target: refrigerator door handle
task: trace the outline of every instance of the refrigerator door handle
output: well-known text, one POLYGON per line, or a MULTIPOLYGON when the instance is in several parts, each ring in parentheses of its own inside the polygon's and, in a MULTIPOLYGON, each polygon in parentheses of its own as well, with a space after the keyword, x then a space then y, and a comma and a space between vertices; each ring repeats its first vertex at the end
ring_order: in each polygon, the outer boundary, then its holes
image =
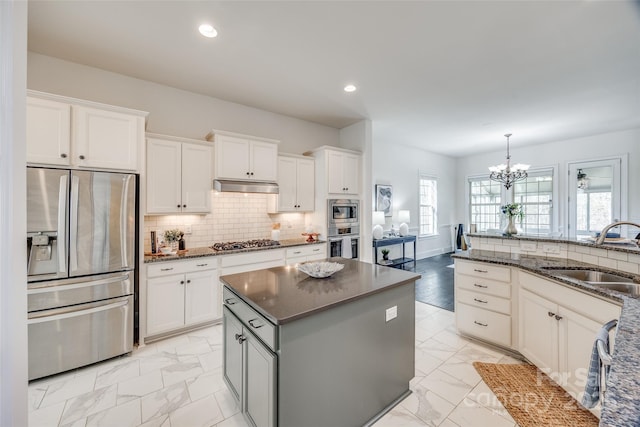
POLYGON ((78 310, 77 308, 73 306, 61 313, 53 315, 47 315, 46 312, 40 312, 32 314, 35 317, 30 317, 26 324, 32 324, 55 321, 65 319, 82 316, 108 310, 125 306, 129 303, 129 299, 123 299, 117 302, 110 303, 91 308, 78 310))
POLYGON ((54 291, 58 292, 76 289, 88 288, 96 286, 105 286, 113 283, 128 282, 131 280, 129 273, 103 279, 94 280, 88 279, 84 281, 76 281, 72 282, 71 280, 63 281, 47 282, 43 285, 40 283, 33 284, 42 286, 33 286, 28 289, 28 294, 30 295, 34 294, 47 293, 54 291))
POLYGON ((57 234, 58 266, 60 273, 66 273, 67 268, 66 263, 67 258, 66 253, 67 240, 66 219, 67 209, 68 179, 68 175, 60 176, 58 200, 58 219, 57 234))
POLYGON ((78 244, 77 240, 78 236, 78 219, 79 189, 79 178, 73 174, 71 178, 70 217, 70 224, 71 224, 69 232, 70 238, 70 265, 69 269, 71 273, 78 269, 78 257, 77 248, 78 244))
POLYGON ((122 264, 123 268, 130 268, 128 261, 128 212, 129 208, 128 204, 129 198, 129 190, 133 175, 128 175, 123 178, 123 186, 120 215, 120 243, 122 264))

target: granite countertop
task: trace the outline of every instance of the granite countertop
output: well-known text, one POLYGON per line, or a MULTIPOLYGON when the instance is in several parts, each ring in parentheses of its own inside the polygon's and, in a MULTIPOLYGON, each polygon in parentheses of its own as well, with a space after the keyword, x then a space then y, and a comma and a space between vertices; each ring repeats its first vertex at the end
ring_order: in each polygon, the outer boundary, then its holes
POLYGON ((640 283, 640 276, 620 272, 581 262, 565 259, 551 259, 507 253, 477 250, 453 254, 452 258, 491 263, 517 267, 599 296, 607 298, 615 302, 622 303, 622 310, 616 331, 612 365, 607 384, 607 393, 601 416, 600 426, 640 425, 640 373, 637 368, 640 364, 640 298, 614 291, 594 287, 578 280, 552 274, 548 269, 559 268, 577 269, 586 267, 633 278, 635 283, 640 283))
POLYGON ((305 246, 310 245, 325 244, 327 241, 321 241, 307 242, 303 239, 287 239, 280 241, 280 245, 276 246, 238 249, 232 250, 218 251, 214 250, 209 247, 201 247, 191 248, 184 252, 180 251, 177 255, 172 255, 154 254, 156 255, 145 254, 144 259, 144 263, 150 263, 172 261, 193 258, 224 255, 258 251, 271 250, 293 247, 296 246, 305 246))
POLYGON ((412 284, 422 276, 412 272, 341 258, 330 258, 329 261, 344 263, 344 268, 330 277, 323 279, 312 278, 292 267, 278 267, 222 276, 219 279, 233 292, 275 324, 284 324, 315 313, 402 285, 412 284))

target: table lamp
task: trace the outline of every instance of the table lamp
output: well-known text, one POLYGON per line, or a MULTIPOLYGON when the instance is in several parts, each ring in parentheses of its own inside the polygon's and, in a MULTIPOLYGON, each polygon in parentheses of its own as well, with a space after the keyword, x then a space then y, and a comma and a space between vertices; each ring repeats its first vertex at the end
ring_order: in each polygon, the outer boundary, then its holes
POLYGON ((410 223, 410 211, 408 210, 400 210, 398 214, 398 220, 400 221, 399 232, 400 236, 404 236, 408 235, 409 230, 408 223, 410 223))
POLYGON ((372 222, 374 226, 372 232, 373 238, 377 240, 383 238, 383 227, 381 226, 385 224, 385 217, 383 211, 373 211, 373 217, 372 222))

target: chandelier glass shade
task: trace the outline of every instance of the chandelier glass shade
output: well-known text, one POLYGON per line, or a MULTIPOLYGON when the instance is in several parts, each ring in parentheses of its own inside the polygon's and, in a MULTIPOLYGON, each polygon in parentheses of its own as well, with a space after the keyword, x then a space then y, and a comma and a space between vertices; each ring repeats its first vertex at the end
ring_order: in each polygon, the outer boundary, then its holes
POLYGON ((510 164, 509 137, 513 134, 505 134, 507 141, 507 149, 506 164, 502 164, 495 166, 489 166, 490 173, 491 171, 489 178, 494 181, 499 182, 504 185, 507 190, 516 182, 526 179, 528 175, 527 172, 529 165, 523 164, 516 164, 512 166, 510 164))

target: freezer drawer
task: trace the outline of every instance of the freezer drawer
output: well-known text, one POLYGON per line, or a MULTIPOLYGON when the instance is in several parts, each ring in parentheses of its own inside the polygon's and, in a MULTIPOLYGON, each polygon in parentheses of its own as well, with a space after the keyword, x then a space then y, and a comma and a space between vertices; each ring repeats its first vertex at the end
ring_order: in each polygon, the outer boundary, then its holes
POLYGON ((98 302, 29 314, 28 327, 29 380, 48 376, 131 352, 133 348, 133 295, 98 302))
POLYGON ((29 283, 28 288, 28 312, 51 309, 99 301, 133 294, 133 271, 118 273, 45 282, 29 283))

